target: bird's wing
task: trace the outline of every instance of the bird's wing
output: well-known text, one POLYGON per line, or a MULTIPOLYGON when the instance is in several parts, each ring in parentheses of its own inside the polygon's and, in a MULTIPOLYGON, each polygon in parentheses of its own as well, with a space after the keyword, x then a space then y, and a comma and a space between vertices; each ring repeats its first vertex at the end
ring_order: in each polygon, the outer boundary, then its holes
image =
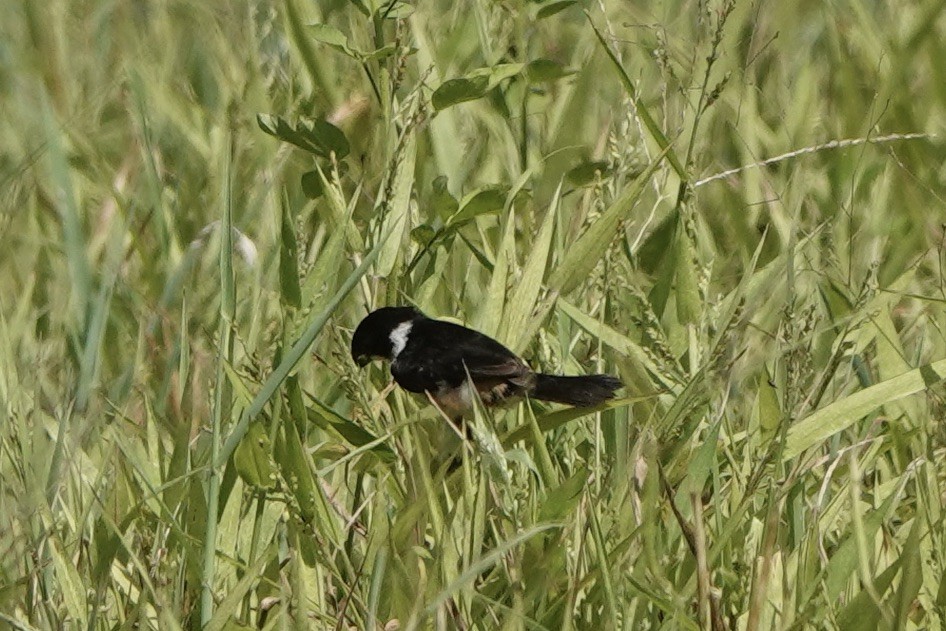
POLYGON ((531 376, 532 372, 524 362, 498 342, 471 329, 443 321, 429 320, 414 324, 408 345, 391 365, 392 375, 402 387, 415 392, 433 391, 442 387, 458 387, 467 380, 467 374, 477 384, 483 381, 488 388, 502 381, 514 382, 531 376))

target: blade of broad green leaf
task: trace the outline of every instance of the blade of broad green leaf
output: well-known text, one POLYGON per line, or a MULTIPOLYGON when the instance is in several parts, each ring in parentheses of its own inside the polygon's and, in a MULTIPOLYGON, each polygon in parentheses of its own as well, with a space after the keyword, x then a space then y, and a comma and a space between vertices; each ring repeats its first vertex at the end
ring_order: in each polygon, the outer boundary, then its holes
POLYGON ((430 100, 436 110, 442 110, 457 104, 478 99, 485 95, 489 87, 489 78, 485 76, 467 77, 455 78, 444 81, 434 92, 430 100))
POLYGON ((553 60, 541 58, 530 61, 526 67, 526 77, 530 83, 537 84, 552 82, 561 78, 574 74, 574 71, 569 70, 559 63, 553 60))
POLYGON ((320 23, 308 24, 309 31, 312 37, 318 41, 337 47, 348 48, 348 37, 335 27, 328 24, 320 23))
POLYGON ((565 255, 549 279, 549 286, 562 294, 567 294, 576 288, 591 272, 605 254, 608 246, 617 234, 622 222, 626 220, 651 177, 667 154, 666 150, 652 161, 647 169, 626 188, 620 195, 566 250, 565 255))
MULTIPOLYGON (((155 514, 165 514, 169 512, 166 505, 162 504, 162 498, 159 494, 161 482, 161 473, 156 464, 148 459, 146 450, 138 434, 131 434, 127 432, 113 431, 108 434, 109 439, 121 453, 125 462, 135 471, 138 483, 148 490, 139 501, 155 514)), ((200 470, 200 476, 206 475, 206 467, 200 470)), ((136 514, 129 510, 129 514, 136 514)))
POLYGON ((666 377, 650 358, 644 349, 624 335, 596 319, 589 316, 563 298, 559 297, 556 303, 557 308, 584 330, 607 346, 636 362, 643 368, 666 390, 670 392, 678 392, 679 384, 668 381, 666 377))
POLYGON ((328 45, 334 49, 356 59, 360 57, 360 53, 350 47, 348 37, 337 28, 328 24, 309 24, 309 32, 314 39, 328 45))
POLYGON ((376 270, 377 275, 383 278, 390 276, 404 248, 403 247, 410 229, 410 203, 414 182, 416 147, 416 136, 409 131, 404 131, 410 135, 405 141, 400 155, 396 157, 397 164, 391 189, 391 197, 387 202, 387 211, 384 217, 384 230, 392 231, 392 237, 387 240, 379 255, 376 270))
POLYGON ((480 215, 498 212, 503 209, 510 189, 505 186, 486 186, 467 195, 461 200, 459 211, 447 221, 448 226, 458 226, 480 215))
POLYGON ((319 157, 328 159, 333 157, 339 161, 345 158, 350 152, 350 145, 344 133, 339 128, 325 120, 301 119, 292 123, 282 117, 259 113, 257 117, 258 126, 262 131, 319 157))
MULTIPOLYGON (((282 397, 281 403, 285 404, 286 408, 279 408, 279 414, 288 417, 289 421, 295 426, 297 432, 301 439, 307 436, 309 432, 308 419, 308 414, 305 406, 305 402, 302 389, 299 383, 299 375, 295 374, 287 377, 283 384, 281 391, 282 397)), ((288 342, 290 338, 286 337, 284 341, 288 342)))
POLYGON ((440 111, 460 103, 480 99, 504 80, 520 74, 526 65, 519 63, 510 63, 475 69, 464 76, 450 79, 443 82, 434 91, 431 97, 431 102, 435 109, 440 111))
POLYGON ((257 417, 288 375, 302 359, 309 348, 342 301, 355 286, 377 258, 381 247, 391 233, 386 233, 359 265, 348 277, 336 293, 326 304, 322 311, 313 318, 299 339, 293 344, 280 363, 264 382, 260 390, 231 432, 216 462, 221 464, 227 461, 246 432, 250 422, 257 417))
POLYGON ((529 255, 523 267, 522 274, 510 296, 504 312, 502 333, 499 339, 504 342, 515 352, 521 352, 529 341, 521 336, 527 320, 531 319, 538 298, 542 289, 542 282, 547 266, 554 228, 561 198, 561 181, 553 197, 541 227, 532 244, 529 255))
POLYGON ((851 300, 847 293, 847 289, 835 280, 830 278, 825 278, 819 285, 819 291, 825 306, 832 320, 838 320, 850 315, 853 307, 851 300))
POLYGON ((433 259, 433 268, 427 278, 415 292, 414 299, 415 304, 420 305, 431 305, 432 297, 440 288, 442 284, 442 280, 449 258, 443 248, 439 248, 436 253, 433 259))
POLYGON ((937 607, 942 608, 946 607, 946 581, 940 581, 939 587, 936 591, 935 603, 937 607))
POLYGON ((910 371, 896 377, 879 383, 834 402, 820 409, 792 426, 788 431, 783 459, 788 460, 817 445, 833 435, 849 427, 874 410, 885 404, 925 390, 943 381, 946 377, 946 358, 910 371))
POLYGON ((411 240, 424 248, 429 248, 437 234, 433 227, 428 224, 421 224, 411 229, 410 234, 411 240))
POLYGON ((321 175, 318 170, 313 170, 305 173, 301 176, 300 181, 303 194, 309 199, 319 199, 324 193, 324 187, 321 175))
POLYGON ((765 445, 774 439, 783 417, 776 390, 773 384, 773 378, 766 367, 763 374, 758 378, 757 387, 758 394, 756 404, 756 411, 759 435, 758 443, 765 445))
POLYGON ((429 207, 434 215, 446 221, 459 209, 459 203, 455 197, 449 192, 447 176, 439 175, 432 181, 432 191, 429 201, 429 207))
POLYGON ((327 552, 324 547, 324 542, 313 536, 312 528, 298 518, 286 519, 286 535, 281 543, 279 557, 282 562, 291 558, 294 562, 311 567, 316 567, 320 561, 325 561, 327 552), (297 556, 294 552, 290 547, 299 552, 297 556))
POLYGON ((463 567, 469 567, 475 559, 482 555, 487 548, 486 542, 489 536, 488 532, 489 524, 487 513, 491 505, 487 500, 488 493, 487 489, 489 483, 485 475, 478 475, 470 486, 473 496, 474 506, 471 510, 472 516, 467 538, 468 544, 465 549, 465 553, 462 560, 463 567))
POLYGON ((274 483, 275 470, 272 460, 272 447, 270 440, 262 423, 256 421, 250 425, 246 437, 239 445, 234 453, 234 465, 239 475, 247 484, 256 489, 271 489, 274 483))
MULTIPOLYGON (((485 268, 492 271, 492 264, 476 244, 472 243, 459 229, 477 216, 494 213, 511 204, 518 190, 516 188, 511 194, 507 186, 487 186, 476 190, 465 196, 459 204, 459 210, 444 220, 445 225, 426 239, 422 249, 414 258, 408 268, 408 272, 412 271, 423 256, 433 253, 436 245, 449 244, 458 236, 485 268)), ((441 268, 445 260, 435 256, 435 267, 441 268)), ((425 282, 436 280, 432 274, 425 282)))
POLYGON ((493 89, 500 83, 506 79, 514 77, 520 74, 525 69, 526 65, 522 63, 501 63, 482 70, 489 76, 490 80, 489 89, 493 89))
MULTIPOLYGON (((437 114, 429 121, 429 134, 424 135, 429 139, 437 174, 443 174, 454 187, 453 191, 459 191, 466 182, 467 175, 464 160, 463 152, 457 151, 456 140, 461 134, 461 112, 456 109, 437 110, 437 114)), ((428 68, 430 85, 438 85, 443 79, 440 69, 440 59, 438 49, 442 34, 436 23, 426 23, 422 20, 411 20, 410 24, 410 33, 417 51, 416 58, 419 67, 428 68)))
POLYGON ((519 338, 524 346, 516 351, 521 353, 527 344, 536 337, 552 311, 555 305, 556 295, 554 292, 547 292, 538 299, 530 318, 526 319, 523 330, 520 333, 519 338))
POLYGON ((279 273, 281 296, 285 304, 297 309, 301 307, 301 290, 298 271, 298 251, 292 215, 289 204, 287 191, 283 191, 281 198, 281 220, 279 266, 279 273))
POLYGON ((585 15, 599 42, 618 73, 622 84, 635 106, 635 110, 647 129, 662 151, 666 154, 669 161, 680 179, 684 181, 689 181, 685 168, 671 149, 671 145, 647 109, 639 99, 635 86, 606 41, 603 35, 593 22, 590 15, 586 9, 585 15))
POLYGON ((363 0, 349 0, 347 1, 366 17, 369 17, 373 15, 373 12, 363 0))

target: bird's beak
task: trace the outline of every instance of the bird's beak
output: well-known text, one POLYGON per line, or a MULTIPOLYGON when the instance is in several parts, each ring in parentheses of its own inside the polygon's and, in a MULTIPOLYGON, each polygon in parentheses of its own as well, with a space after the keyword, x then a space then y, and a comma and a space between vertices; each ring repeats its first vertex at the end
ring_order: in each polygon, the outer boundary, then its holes
POLYGON ((359 355, 355 360, 359 367, 365 367, 369 362, 370 364, 371 358, 367 355, 359 355))

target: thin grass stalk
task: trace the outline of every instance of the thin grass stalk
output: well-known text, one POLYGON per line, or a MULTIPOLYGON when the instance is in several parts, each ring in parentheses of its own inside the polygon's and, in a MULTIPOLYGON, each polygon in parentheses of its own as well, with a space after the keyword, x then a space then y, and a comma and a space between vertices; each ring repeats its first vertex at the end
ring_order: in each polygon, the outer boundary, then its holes
POLYGON ((219 342, 217 360, 215 396, 211 419, 211 451, 207 477, 206 502, 207 506, 205 536, 203 542, 203 554, 200 610, 202 627, 207 626, 213 617, 214 605, 213 585, 215 572, 216 545, 221 471, 223 464, 220 460, 222 425, 230 409, 231 386, 227 377, 225 366, 232 364, 233 346, 232 332, 235 314, 235 282, 232 263, 233 256, 232 225, 232 203, 230 175, 231 159, 228 142, 228 151, 225 161, 223 216, 219 226, 220 236, 220 249, 219 264, 221 292, 219 342))

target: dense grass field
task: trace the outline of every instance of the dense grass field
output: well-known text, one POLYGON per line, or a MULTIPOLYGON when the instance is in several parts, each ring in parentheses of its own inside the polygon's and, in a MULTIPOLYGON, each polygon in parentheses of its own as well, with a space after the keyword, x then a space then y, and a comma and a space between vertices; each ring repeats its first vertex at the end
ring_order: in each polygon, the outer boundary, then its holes
POLYGON ((188 0, 4 0, 0 19, 0 629, 115 629, 944 629, 946 612, 946 5, 936 0, 876 2, 499 1, 263 0, 223 3, 188 0), (472 438, 461 440, 429 403, 392 387, 385 366, 359 370, 347 352, 352 330, 369 308, 408 303, 494 335, 545 372, 619 374, 627 386, 612 404, 587 412, 530 402, 470 417, 472 438))

